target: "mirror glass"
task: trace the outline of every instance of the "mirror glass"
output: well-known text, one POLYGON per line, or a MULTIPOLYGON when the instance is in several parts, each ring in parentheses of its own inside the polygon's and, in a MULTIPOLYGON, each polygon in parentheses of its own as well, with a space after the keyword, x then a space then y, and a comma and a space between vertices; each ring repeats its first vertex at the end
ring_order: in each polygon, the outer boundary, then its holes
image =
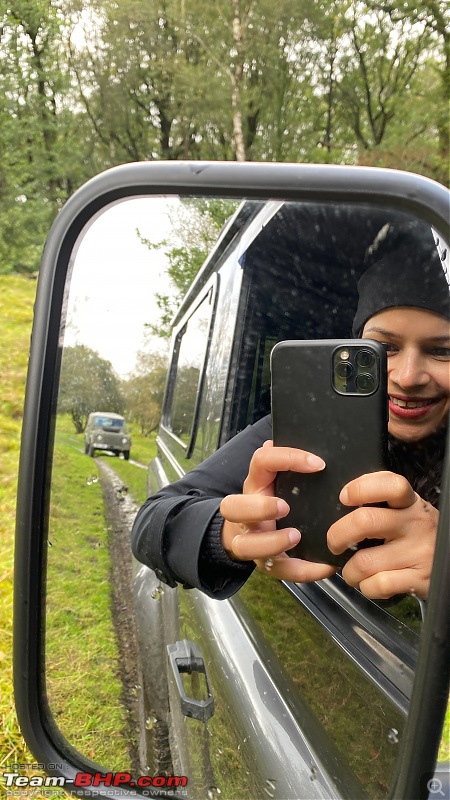
MULTIPOLYGON (((47 697, 51 713, 61 733, 84 757, 115 771, 129 771, 132 775, 188 773, 199 796, 252 797, 255 790, 246 757, 233 740, 226 701, 217 699, 215 715, 208 724, 190 720, 198 732, 189 755, 173 753, 175 734, 144 686, 149 660, 166 669, 167 630, 161 638, 161 626, 173 627, 173 640, 198 638, 195 593, 161 586, 151 572, 132 559, 129 534, 136 511, 149 494, 148 466, 156 456, 159 424, 178 446, 177 462, 187 471, 217 446, 221 408, 216 408, 193 442, 192 436, 202 412, 195 400, 206 362, 219 357, 211 349, 213 327, 223 325, 220 348, 231 347, 235 328, 228 330, 217 299, 219 282, 233 307, 246 313, 251 337, 243 343, 232 406, 227 408, 230 435, 270 412, 270 351, 277 341, 292 338, 350 338, 357 304, 359 277, 370 268, 370 253, 383 242, 388 226, 409 226, 412 236, 422 236, 423 224, 399 212, 370 207, 251 201, 242 207, 240 200, 167 197, 132 198, 106 208, 87 226, 74 251, 67 280, 65 309, 60 339, 60 377, 55 400, 55 428, 49 505, 45 653, 47 697), (175 350, 178 360, 177 378, 169 393, 172 415, 162 408, 171 350, 170 321, 193 278, 220 236, 230 245, 231 217, 241 214, 242 234, 231 249, 236 271, 222 274, 215 282, 205 273, 205 285, 194 306, 186 303, 175 321, 175 350), (157 751, 165 736, 166 750, 157 751)), ((348 704, 350 717, 334 717, 332 737, 337 752, 343 750, 339 725, 351 730, 356 755, 347 753, 348 769, 360 777, 370 771, 369 796, 385 796, 395 762, 405 716, 391 707, 388 718, 374 696, 370 712, 378 707, 375 733, 367 754, 359 749, 360 726, 372 726, 357 701, 348 704)), ((268 619, 261 617, 260 574, 242 592, 242 611, 295 685, 302 650, 307 651, 315 637, 304 609, 298 623, 303 631, 294 648, 273 624, 280 604, 273 585, 267 591, 268 619)), ((380 608, 413 652, 417 649, 422 611, 415 598, 407 596, 380 608)), ((326 670, 335 668, 319 636, 316 647, 324 655, 321 664, 304 663, 306 671, 318 671, 317 687, 311 684, 303 699, 318 725, 327 725, 330 707, 325 690, 326 670)), ((285 592, 283 602, 290 620, 288 640, 296 640, 292 595, 285 592)), ((205 392, 220 394, 223 388, 219 372, 212 371, 205 392)), ((204 654, 214 685, 229 679, 217 672, 218 667, 204 654)), ((438 242, 439 269, 446 268, 445 244, 438 242)), ((348 686, 355 684, 355 665, 348 663, 348 686)), ((339 703, 345 708, 347 690, 342 682, 339 703)), ((176 721, 172 721, 179 734, 187 720, 176 721)), ((271 774, 267 774, 267 795, 272 795, 271 774)), ((195 690, 200 697, 206 688, 200 682, 195 690)))

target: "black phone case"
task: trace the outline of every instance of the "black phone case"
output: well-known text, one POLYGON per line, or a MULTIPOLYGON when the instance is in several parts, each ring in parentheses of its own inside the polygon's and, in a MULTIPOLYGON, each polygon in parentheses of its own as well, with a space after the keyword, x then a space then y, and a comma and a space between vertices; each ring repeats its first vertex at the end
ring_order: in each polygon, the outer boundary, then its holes
MULTIPOLYGON (((301 531, 301 542, 287 553, 291 556, 342 567, 354 552, 350 549, 335 557, 327 547, 326 536, 330 525, 353 509, 339 503, 339 493, 347 482, 366 473, 387 469, 387 430, 388 408, 386 369, 386 354, 382 345, 372 340, 303 340, 281 342, 274 347, 271 355, 273 440, 276 446, 289 446, 309 451, 322 457, 327 467, 321 472, 310 474, 279 472, 275 485, 276 495, 286 500, 290 507, 289 514, 277 522, 277 528, 294 527, 301 531), (345 345, 368 345, 378 358, 379 386, 371 395, 343 395, 336 392, 332 382, 332 357, 337 348, 345 345)), ((365 545, 374 544, 367 539, 365 545)))

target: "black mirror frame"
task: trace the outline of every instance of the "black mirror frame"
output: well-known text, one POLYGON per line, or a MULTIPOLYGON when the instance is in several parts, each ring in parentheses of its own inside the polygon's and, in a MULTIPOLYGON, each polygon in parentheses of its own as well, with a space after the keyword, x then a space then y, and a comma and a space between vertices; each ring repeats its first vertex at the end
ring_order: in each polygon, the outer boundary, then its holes
MULTIPOLYGON (((58 363, 58 350, 66 277, 76 240, 92 217, 112 202, 134 196, 171 194, 355 203, 392 207, 422 217, 449 242, 449 192, 437 183, 410 173, 375 168, 317 165, 197 162, 143 162, 115 167, 90 180, 71 197, 54 222, 44 250, 37 290, 23 424, 18 486, 14 600, 14 677, 16 709, 23 736, 37 760, 45 764, 49 774, 73 780, 78 771, 100 771, 99 766, 85 761, 55 732, 46 703, 43 660, 44 623, 46 493, 49 473, 48 447, 52 440, 53 385, 58 363)), ((433 773, 446 709, 450 658, 450 634, 447 614, 449 551, 449 465, 447 457, 436 555, 413 692, 397 770, 389 796, 397 800, 429 797, 425 778, 433 773)), ((120 789, 121 797, 138 800, 143 795, 125 786, 120 789)), ((66 790, 86 796, 95 796, 84 788, 78 791, 69 785, 66 790)), ((96 788, 95 797, 104 797, 100 786, 96 788)))

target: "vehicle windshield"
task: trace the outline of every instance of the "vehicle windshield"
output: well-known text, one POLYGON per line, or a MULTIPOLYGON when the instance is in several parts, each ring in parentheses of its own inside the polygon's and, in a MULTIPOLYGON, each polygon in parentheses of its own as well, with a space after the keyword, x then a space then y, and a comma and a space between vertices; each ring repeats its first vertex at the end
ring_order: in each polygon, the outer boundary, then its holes
POLYGON ((94 421, 94 427, 111 427, 122 430, 125 426, 125 423, 123 419, 119 419, 103 416, 101 417, 96 417, 94 421))

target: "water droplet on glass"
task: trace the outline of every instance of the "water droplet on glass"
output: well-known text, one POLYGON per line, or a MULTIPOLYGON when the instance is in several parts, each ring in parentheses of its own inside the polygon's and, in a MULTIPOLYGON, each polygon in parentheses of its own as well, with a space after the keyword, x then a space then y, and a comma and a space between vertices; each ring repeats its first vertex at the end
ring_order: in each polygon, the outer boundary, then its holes
POLYGON ((53 545, 53 543, 49 540, 47 540, 47 543, 49 547, 52 547, 53 545))
POLYGON ((152 599, 159 600, 164 594, 164 590, 161 586, 157 586, 151 593, 151 595, 152 599))
POLYGON ((213 800, 217 797, 221 795, 221 790, 217 787, 213 786, 208 789, 207 794, 208 800, 213 800))
POLYGON ((268 796, 273 798, 275 796, 276 784, 275 780, 271 779, 267 779, 265 783, 264 791, 268 796))
POLYGON ((91 482, 94 484, 98 482, 98 477, 97 475, 93 475, 91 478, 91 482))
POLYGON ((146 721, 145 726, 147 730, 152 730, 152 729, 157 722, 157 718, 153 715, 152 715, 148 717, 146 721))
POLYGON ((399 742, 399 734, 397 729, 393 728, 391 728, 388 733, 388 740, 391 744, 395 744, 399 742))
POLYGON ((310 780, 313 781, 317 779, 318 775, 318 770, 317 766, 313 765, 312 765, 310 769, 310 780))
POLYGON ((90 477, 86 478, 86 483, 87 485, 91 485, 92 483, 92 479, 93 478, 90 477))

